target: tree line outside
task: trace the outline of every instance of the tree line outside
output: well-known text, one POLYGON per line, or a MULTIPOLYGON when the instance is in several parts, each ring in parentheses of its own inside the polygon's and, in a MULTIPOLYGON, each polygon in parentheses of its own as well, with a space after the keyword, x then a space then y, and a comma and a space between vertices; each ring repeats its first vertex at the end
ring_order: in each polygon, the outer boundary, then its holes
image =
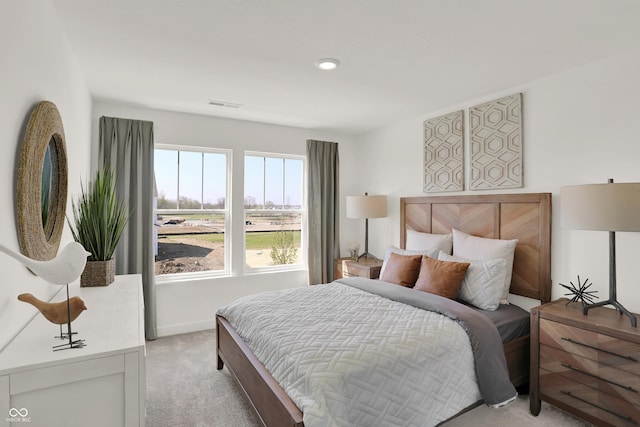
MULTIPOLYGON (((179 209, 191 210, 194 209, 224 209, 226 204, 226 198, 222 197, 218 198, 215 203, 207 202, 202 203, 198 200, 184 196, 179 198, 179 209)), ((283 206, 272 201, 268 200, 263 205, 257 203, 255 197, 251 196, 247 196, 244 200, 244 209, 299 209, 301 206, 293 206, 287 203, 283 206)), ((174 199, 168 199, 165 194, 161 192, 157 200, 157 209, 178 209, 178 201, 174 199)))
POLYGON ((178 200, 173 199, 168 199, 162 191, 157 198, 157 209, 177 209, 179 200, 179 209, 225 209, 225 197, 219 197, 215 203, 206 202, 202 204, 199 200, 193 199, 182 195, 178 200))

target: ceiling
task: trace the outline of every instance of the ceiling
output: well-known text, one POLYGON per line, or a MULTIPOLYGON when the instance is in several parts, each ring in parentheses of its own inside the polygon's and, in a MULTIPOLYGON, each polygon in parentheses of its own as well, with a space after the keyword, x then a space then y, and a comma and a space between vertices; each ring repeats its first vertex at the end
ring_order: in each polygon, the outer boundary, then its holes
POLYGON ((94 98, 153 108, 355 134, 365 132, 408 117, 422 115, 609 56, 640 47, 640 2, 633 0, 52 0, 94 98), (341 66, 333 71, 321 71, 314 66, 315 60, 325 57, 339 58, 341 66), (209 99, 240 104, 240 108, 208 105, 209 99))

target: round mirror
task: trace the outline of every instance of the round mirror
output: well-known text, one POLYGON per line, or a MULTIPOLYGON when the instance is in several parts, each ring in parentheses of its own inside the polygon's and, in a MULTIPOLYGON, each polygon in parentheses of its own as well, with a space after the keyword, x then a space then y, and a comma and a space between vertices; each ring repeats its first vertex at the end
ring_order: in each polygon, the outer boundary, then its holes
POLYGON ((17 210, 16 215, 19 241, 22 253, 32 259, 47 260, 55 257, 58 251, 65 219, 67 192, 67 162, 64 132, 61 118, 55 104, 48 101, 42 101, 35 107, 28 122, 22 147, 17 180, 17 210))

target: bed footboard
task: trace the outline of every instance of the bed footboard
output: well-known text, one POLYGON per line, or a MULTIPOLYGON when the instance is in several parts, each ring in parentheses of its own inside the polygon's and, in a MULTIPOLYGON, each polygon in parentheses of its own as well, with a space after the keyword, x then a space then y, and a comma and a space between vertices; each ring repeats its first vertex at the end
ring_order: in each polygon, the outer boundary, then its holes
POLYGON ((302 413, 253 353, 231 326, 222 316, 216 316, 217 360, 217 370, 222 369, 225 365, 242 389, 251 404, 265 426, 283 426, 303 427, 302 413))

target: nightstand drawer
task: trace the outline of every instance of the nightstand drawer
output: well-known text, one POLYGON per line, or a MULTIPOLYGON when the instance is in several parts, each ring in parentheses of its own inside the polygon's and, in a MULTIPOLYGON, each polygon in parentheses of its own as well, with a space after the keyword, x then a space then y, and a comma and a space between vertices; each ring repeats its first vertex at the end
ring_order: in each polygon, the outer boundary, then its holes
POLYGON ((355 267, 351 264, 347 263, 345 263, 342 271, 343 277, 368 277, 368 270, 366 269, 359 268, 355 267))
POLYGON ((365 278, 376 279, 379 277, 382 264, 382 261, 374 259, 362 259, 358 262, 348 258, 340 258, 335 260, 335 280, 344 277, 361 277, 365 278))
POLYGON ((369 278, 378 278, 380 271, 380 266, 369 266, 367 265, 361 266, 356 263, 346 263, 342 273, 346 277, 355 276, 369 278))
POLYGON ((605 364, 636 375, 640 375, 640 345, 606 335, 560 323, 540 318, 540 343, 544 344, 605 364))
POLYGON ((551 404, 555 400, 584 413, 596 418, 613 426, 627 426, 640 425, 640 409, 628 402, 606 394, 564 377, 541 369, 540 374, 540 392, 543 397, 551 399, 551 404))
POLYGON ((632 375, 626 372, 592 360, 545 345, 540 345, 540 369, 556 373, 608 394, 619 397, 636 405, 640 406, 640 377, 632 375))

